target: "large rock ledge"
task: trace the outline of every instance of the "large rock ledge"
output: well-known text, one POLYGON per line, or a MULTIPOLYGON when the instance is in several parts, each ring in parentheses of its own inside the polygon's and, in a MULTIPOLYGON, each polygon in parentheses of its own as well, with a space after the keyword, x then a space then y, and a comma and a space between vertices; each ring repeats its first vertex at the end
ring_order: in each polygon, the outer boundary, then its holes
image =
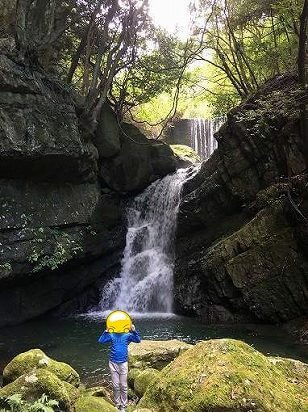
POLYGON ((308 315, 308 293, 307 289, 308 271, 308 225, 302 216, 308 216, 308 188, 299 130, 299 101, 308 98, 298 87, 294 76, 285 74, 268 82, 259 92, 245 103, 229 112, 226 122, 217 134, 218 148, 209 161, 203 164, 199 173, 186 185, 179 215, 175 276, 175 298, 178 311, 200 316, 205 322, 232 322, 257 321, 279 323, 308 315))
MULTIPOLYGON (((200 342, 196 345, 189 345, 179 341, 143 341, 139 352, 136 345, 131 345, 129 353, 129 412, 205 412, 227 412, 301 412, 307 410, 308 365, 296 360, 265 356, 243 342, 231 339, 215 339, 200 342), (161 358, 164 364, 157 362, 161 358)), ((26 404, 31 405, 45 393, 49 398, 57 401, 62 412, 97 412, 101 411, 110 412, 115 411, 110 391, 104 387, 85 388, 80 382, 79 374, 67 364, 50 359, 45 353, 38 349, 33 349, 15 357, 5 368, 3 372, 4 387, 0 389, 0 407, 8 407, 7 396, 20 394, 26 404)))

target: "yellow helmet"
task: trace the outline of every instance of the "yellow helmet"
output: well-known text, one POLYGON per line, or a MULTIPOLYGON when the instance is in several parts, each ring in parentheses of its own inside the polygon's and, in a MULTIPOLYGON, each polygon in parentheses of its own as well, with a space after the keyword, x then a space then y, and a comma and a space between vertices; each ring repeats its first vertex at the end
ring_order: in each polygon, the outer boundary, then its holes
POLYGON ((128 333, 131 329, 132 325, 132 321, 130 317, 126 312, 118 310, 111 312, 108 316, 106 320, 106 327, 108 332, 111 333, 128 333))

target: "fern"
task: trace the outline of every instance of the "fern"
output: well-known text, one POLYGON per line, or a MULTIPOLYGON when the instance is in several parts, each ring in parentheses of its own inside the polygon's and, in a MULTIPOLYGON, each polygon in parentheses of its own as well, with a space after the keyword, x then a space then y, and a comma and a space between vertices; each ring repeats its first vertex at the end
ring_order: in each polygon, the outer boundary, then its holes
POLYGON ((21 394, 15 394, 5 398, 0 398, 1 405, 4 405, 4 409, 0 409, 0 412, 54 412, 58 410, 59 402, 55 400, 49 399, 47 395, 43 394, 40 399, 39 399, 33 403, 29 403, 23 400, 21 394))

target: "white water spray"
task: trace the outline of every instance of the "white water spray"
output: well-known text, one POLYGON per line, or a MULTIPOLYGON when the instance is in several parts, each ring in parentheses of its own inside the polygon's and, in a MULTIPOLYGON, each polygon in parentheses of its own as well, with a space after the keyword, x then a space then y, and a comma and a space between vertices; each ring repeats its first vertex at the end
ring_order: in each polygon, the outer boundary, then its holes
POLYGON ((211 155, 217 147, 217 142, 214 135, 225 121, 227 117, 222 116, 211 119, 191 119, 191 147, 197 152, 200 157, 201 161, 207 160, 211 155))
POLYGON ((141 194, 135 198, 131 207, 127 210, 128 228, 126 238, 126 243, 120 276, 109 282, 103 290, 100 305, 102 310, 119 309, 140 313, 157 312, 163 312, 168 313, 172 312, 173 290, 174 248, 173 249, 178 212, 183 184, 196 174, 197 168, 179 169, 175 174, 167 176, 161 180, 155 182, 141 194))

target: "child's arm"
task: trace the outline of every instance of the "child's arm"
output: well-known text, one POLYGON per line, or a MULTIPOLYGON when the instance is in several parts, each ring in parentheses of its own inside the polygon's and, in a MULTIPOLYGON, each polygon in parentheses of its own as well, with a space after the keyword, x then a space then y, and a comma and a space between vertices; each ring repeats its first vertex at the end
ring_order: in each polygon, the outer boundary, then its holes
POLYGON ((136 330, 134 325, 133 324, 129 335, 129 342, 140 343, 141 341, 141 339, 137 331, 136 330))
POLYGON ((100 337, 98 341, 100 343, 107 343, 112 341, 110 333, 106 330, 105 330, 100 337))

